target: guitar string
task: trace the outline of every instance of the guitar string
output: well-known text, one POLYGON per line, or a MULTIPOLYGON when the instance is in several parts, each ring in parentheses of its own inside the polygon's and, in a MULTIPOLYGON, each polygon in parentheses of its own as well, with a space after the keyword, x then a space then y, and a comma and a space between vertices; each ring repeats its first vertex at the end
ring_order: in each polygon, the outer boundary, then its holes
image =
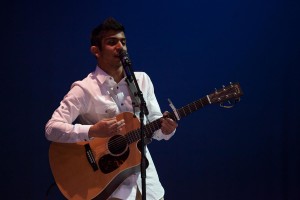
MULTIPOLYGON (((119 150, 124 147, 124 140, 127 141, 129 141, 129 145, 130 144, 134 142, 139 140, 140 138, 140 129, 137 129, 129 132, 125 135, 123 137, 120 135, 122 137, 118 137, 114 139, 111 141, 109 141, 109 145, 115 150, 119 150), (119 149, 116 149, 117 148, 119 149)), ((159 121, 157 120, 154 121, 148 124, 146 124, 145 129, 145 134, 146 136, 150 134, 148 133, 154 132, 154 131, 159 129, 160 127, 157 122, 159 121)), ((126 145, 128 144, 127 142, 126 145)))
MULTIPOLYGON (((201 108, 205 105, 209 103, 207 95, 206 97, 202 98, 187 105, 182 108, 177 110, 180 114, 182 116, 186 116, 191 113, 201 108)), ((146 126, 146 127, 150 129, 151 132, 155 132, 154 131, 159 129, 160 127, 160 123, 159 125, 156 123, 151 123, 146 126), (156 127, 153 127, 154 126, 156 127)), ((114 141, 116 142, 115 144, 111 143, 114 145, 118 145, 116 144, 118 143, 122 143, 123 139, 124 138, 119 138, 119 140, 114 141)), ((134 141, 140 138, 134 138, 133 141, 134 141)), ((131 139, 130 136, 130 134, 128 134, 128 138, 131 139)), ((175 120, 174 116, 170 116, 174 118, 175 120)), ((148 130, 147 130, 148 132, 150 131, 148 130)))
MULTIPOLYGON (((131 143, 139 140, 141 136, 137 136, 137 131, 138 133, 140 129, 136 129, 136 130, 131 131, 123 137, 122 136, 114 139, 113 141, 109 141, 109 145, 115 150, 119 150, 124 147, 124 140, 129 142, 130 145, 131 143)), ((203 107, 202 99, 199 100, 194 102, 193 102, 190 104, 189 104, 178 110, 181 116, 186 116, 187 114, 195 111, 201 107, 203 107)), ((146 134, 147 136, 147 133, 152 132, 159 129, 160 127, 160 125, 155 121, 148 124, 145 126, 146 134)), ((170 117, 174 119, 173 112, 172 114, 171 112, 170 117)), ((126 147, 127 145, 129 143, 126 143, 126 147)))
MULTIPOLYGON (((120 135, 121 137, 116 138, 112 141, 110 141, 110 144, 113 146, 119 146, 119 145, 124 143, 124 138, 127 142, 128 140, 130 145, 131 143, 136 141, 140 139, 140 134, 139 136, 140 129, 137 129, 129 132, 125 135, 123 137, 120 135)), ((155 120, 153 123, 148 124, 145 126, 145 130, 146 134, 152 131, 151 126, 155 124, 155 120)))
MULTIPOLYGON (((129 145, 134 142, 139 140, 140 139, 140 135, 138 135, 140 129, 136 129, 127 133, 126 135, 118 137, 108 142, 108 145, 112 148, 117 151, 124 147, 124 144, 129 145)), ((202 107, 204 103, 208 103, 208 102, 207 98, 202 98, 187 105, 178 110, 179 114, 182 116, 186 116, 190 113, 195 111, 202 107)), ((145 125, 145 134, 147 137, 150 133, 155 131, 159 129, 160 127, 160 123, 157 123, 157 120, 145 125)), ((170 117, 174 119, 173 113, 170 113, 170 117)))
MULTIPOLYGON (((117 151, 124 147, 124 139, 126 142, 126 147, 132 143, 139 140, 141 136, 138 133, 140 132, 140 128, 135 130, 131 131, 124 135, 125 136, 119 137, 117 138, 112 141, 108 141, 108 143, 107 147, 109 145, 113 146, 113 148, 118 148, 117 151)), ((184 116, 184 117, 200 108, 204 107, 204 105, 210 104, 208 97, 209 96, 206 96, 183 107, 177 110, 177 112, 181 115, 179 116, 184 116)), ((160 129, 161 125, 159 119, 145 125, 145 136, 149 138, 149 133, 152 133, 157 130, 160 129)), ((170 113, 169 115, 172 119, 176 120, 174 113, 170 113)))
MULTIPOLYGON (((123 147, 124 147, 124 140, 129 142, 130 143, 126 142, 126 147, 129 143, 129 145, 134 142, 139 140, 140 139, 140 135, 136 134, 140 131, 140 129, 136 129, 136 130, 131 131, 122 137, 122 136, 115 139, 112 141, 108 141, 111 146, 119 148, 118 150, 123 147)), ((209 103, 208 97, 206 96, 183 107, 177 110, 177 112, 181 115, 179 116, 184 116, 184 117, 193 112, 203 107, 209 103)), ((155 120, 145 126, 145 132, 146 138, 149 134, 149 133, 153 132, 157 130, 161 127, 157 120, 155 120)), ((170 113, 169 115, 171 118, 176 120, 174 113, 170 113)))

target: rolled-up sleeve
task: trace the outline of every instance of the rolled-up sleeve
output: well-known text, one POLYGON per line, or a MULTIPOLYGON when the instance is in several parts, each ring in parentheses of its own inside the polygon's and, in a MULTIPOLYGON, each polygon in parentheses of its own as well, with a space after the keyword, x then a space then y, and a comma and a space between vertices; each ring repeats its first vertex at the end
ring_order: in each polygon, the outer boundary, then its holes
POLYGON ((85 104, 83 99, 77 97, 84 91, 81 91, 80 87, 73 87, 70 91, 63 99, 60 103, 60 105, 54 112, 51 118, 48 122, 45 127, 45 135, 48 140, 56 142, 70 143, 82 141, 89 140, 88 132, 91 126, 92 125, 72 124, 78 116, 82 107, 85 104))

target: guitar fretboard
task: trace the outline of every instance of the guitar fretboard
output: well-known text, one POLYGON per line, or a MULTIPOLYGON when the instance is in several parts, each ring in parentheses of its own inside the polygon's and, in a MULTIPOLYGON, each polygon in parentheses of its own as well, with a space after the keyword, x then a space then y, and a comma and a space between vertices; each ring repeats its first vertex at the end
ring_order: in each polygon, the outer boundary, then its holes
MULTIPOLYGON (((176 111, 179 116, 179 118, 181 118, 185 117, 193 112, 194 112, 202 108, 206 105, 210 104, 209 101, 208 97, 207 96, 198 100, 186 105, 181 108, 177 109, 176 111)), ((144 126, 144 131, 147 138, 152 138, 154 132, 159 129, 161 128, 161 123, 160 119, 158 119, 154 121, 149 123, 144 126)), ((127 133, 125 137, 128 142, 128 144, 130 144, 137 141, 141 138, 140 135, 140 129, 137 129, 127 133)), ((170 113, 169 113, 168 117, 176 121, 177 121, 176 113, 172 112, 170 113)))

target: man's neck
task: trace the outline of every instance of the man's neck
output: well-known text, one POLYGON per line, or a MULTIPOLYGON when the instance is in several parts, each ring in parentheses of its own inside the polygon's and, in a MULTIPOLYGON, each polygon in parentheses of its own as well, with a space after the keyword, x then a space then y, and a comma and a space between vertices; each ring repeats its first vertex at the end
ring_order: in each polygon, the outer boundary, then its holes
POLYGON ((113 68, 113 67, 106 68, 101 66, 99 66, 100 68, 114 79, 116 83, 119 83, 124 77, 123 67, 121 66, 117 68, 118 67, 113 68))

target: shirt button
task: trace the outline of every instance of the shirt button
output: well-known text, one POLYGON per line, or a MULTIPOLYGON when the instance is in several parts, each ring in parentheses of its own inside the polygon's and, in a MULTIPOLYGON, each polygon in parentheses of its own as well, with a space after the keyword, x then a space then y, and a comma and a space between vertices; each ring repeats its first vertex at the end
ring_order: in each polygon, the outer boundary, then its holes
POLYGON ((121 107, 122 106, 125 104, 121 103, 121 107))

